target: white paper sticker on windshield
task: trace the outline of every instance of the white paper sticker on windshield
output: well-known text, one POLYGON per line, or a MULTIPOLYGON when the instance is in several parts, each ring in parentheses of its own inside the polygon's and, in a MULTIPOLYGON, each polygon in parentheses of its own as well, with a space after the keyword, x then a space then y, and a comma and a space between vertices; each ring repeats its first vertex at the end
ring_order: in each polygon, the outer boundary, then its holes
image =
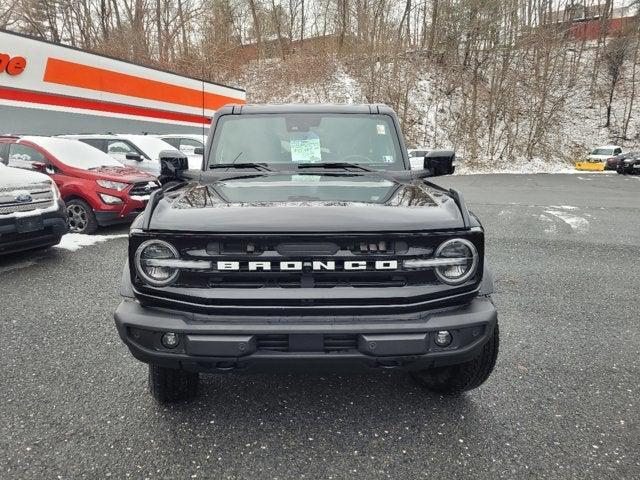
POLYGON ((313 163, 322 162, 321 153, 320 138, 308 138, 306 139, 290 139, 290 146, 291 156, 293 162, 306 163, 313 163))
POLYGON ((384 124, 377 124, 377 134, 380 135, 385 135, 386 133, 386 129, 384 124))

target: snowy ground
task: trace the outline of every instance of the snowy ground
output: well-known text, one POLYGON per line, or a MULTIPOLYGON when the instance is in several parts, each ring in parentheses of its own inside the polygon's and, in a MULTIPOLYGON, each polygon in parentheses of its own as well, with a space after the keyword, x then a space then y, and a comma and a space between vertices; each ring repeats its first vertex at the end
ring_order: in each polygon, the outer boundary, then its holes
POLYGON ((81 248, 93 245, 117 238, 127 238, 128 234, 121 234, 101 235, 99 234, 89 235, 74 233, 68 233, 62 237, 61 242, 55 247, 71 251, 76 251, 81 249, 81 248))

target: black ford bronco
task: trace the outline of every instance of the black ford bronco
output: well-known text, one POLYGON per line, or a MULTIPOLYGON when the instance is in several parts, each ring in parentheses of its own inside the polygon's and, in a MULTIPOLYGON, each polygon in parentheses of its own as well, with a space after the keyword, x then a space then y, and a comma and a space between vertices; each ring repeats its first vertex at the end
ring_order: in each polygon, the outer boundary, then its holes
POLYGON ((407 370, 431 391, 455 394, 479 386, 488 378, 496 361, 499 340, 496 310, 491 300, 493 282, 484 257, 484 231, 478 219, 467 210, 461 194, 426 181, 434 170, 410 171, 408 156, 394 111, 382 105, 346 106, 325 105, 251 106, 223 107, 214 117, 201 171, 188 171, 186 159, 169 152, 162 157, 163 188, 153 193, 147 207, 132 225, 121 290, 124 298, 114 315, 118 333, 136 358, 149 364, 150 391, 160 403, 188 399, 196 394, 200 372, 279 371, 290 367, 307 369, 378 368, 407 370))

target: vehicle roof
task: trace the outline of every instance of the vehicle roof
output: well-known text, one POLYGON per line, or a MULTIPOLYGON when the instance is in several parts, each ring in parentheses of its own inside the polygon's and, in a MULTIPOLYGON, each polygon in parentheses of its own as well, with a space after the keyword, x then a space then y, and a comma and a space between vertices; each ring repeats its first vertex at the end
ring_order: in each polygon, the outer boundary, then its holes
POLYGON ((207 133, 187 133, 183 134, 155 134, 150 136, 156 137, 161 139, 166 138, 194 138, 200 139, 205 136, 207 136, 207 133))
POLYGON ((112 137, 117 138, 154 138, 159 139, 159 135, 145 134, 135 134, 123 133, 119 133, 117 134, 113 134, 112 137))
POLYGON ((67 135, 58 135, 62 138, 75 139, 111 139, 118 138, 118 136, 113 134, 71 134, 67 135))
POLYGON ((600 146, 595 147, 591 150, 599 149, 610 148, 608 149, 622 148, 621 146, 617 145, 602 145, 600 146))
POLYGON ((380 104, 246 104, 244 105, 228 105, 218 110, 218 114, 227 114, 231 113, 238 114, 271 114, 294 113, 323 113, 366 114, 393 114, 393 110, 388 106, 380 104))
POLYGON ((63 142, 77 141, 77 139, 69 138, 58 137, 38 135, 26 135, 20 137, 16 139, 16 143, 21 143, 24 141, 28 141, 37 144, 44 142, 60 142, 65 143, 63 142))

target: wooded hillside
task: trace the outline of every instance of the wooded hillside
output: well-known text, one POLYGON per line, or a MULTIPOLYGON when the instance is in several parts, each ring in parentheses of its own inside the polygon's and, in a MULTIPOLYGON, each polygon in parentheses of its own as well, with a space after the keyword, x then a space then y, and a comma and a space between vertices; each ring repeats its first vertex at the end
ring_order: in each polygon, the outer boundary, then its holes
POLYGON ((32 0, 1 0, 0 27, 210 80, 246 86, 249 101, 335 101, 384 102, 397 110, 410 145, 455 147, 471 163, 533 161, 540 158, 561 161, 571 160, 598 142, 615 142, 631 148, 640 146, 636 97, 640 41, 636 2, 625 2, 626 10, 614 1, 514 0, 32 0))

